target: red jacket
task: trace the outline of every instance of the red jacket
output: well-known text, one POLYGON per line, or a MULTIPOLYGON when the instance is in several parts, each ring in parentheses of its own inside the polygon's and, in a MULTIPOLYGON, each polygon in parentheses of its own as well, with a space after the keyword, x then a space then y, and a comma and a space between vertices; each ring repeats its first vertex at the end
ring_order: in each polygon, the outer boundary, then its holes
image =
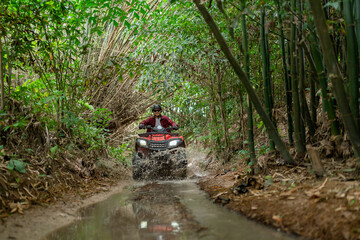
MULTIPOLYGON (((171 126, 178 125, 168 117, 163 115, 160 116, 160 121, 161 125, 165 128, 167 128, 171 126)), ((140 124, 144 124, 145 126, 150 125, 151 127, 155 127, 155 125, 156 121, 154 116, 152 116, 145 120, 140 123, 140 124)), ((152 130, 151 129, 147 129, 147 132, 152 132, 152 130)))

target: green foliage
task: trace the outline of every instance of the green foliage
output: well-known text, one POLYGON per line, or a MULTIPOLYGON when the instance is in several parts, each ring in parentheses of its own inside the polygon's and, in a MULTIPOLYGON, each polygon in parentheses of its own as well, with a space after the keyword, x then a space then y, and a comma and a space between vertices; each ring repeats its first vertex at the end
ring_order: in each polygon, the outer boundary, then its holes
POLYGON ((260 145, 262 146, 256 146, 256 148, 255 148, 257 152, 258 152, 257 157, 265 154, 270 151, 270 148, 269 147, 265 145, 260 145))
POLYGON ((60 146, 56 145, 55 146, 50 148, 51 158, 54 158, 55 154, 59 151, 59 147, 60 146))
MULTIPOLYGON (((0 4, 0 35, 5 42, 3 53, 5 74, 7 79, 16 75, 7 76, 9 68, 16 69, 18 82, 6 83, 6 91, 12 99, 21 102, 22 106, 29 114, 17 116, 11 124, 4 126, 3 130, 15 129, 20 130, 25 128, 29 123, 31 115, 51 132, 61 135, 65 132, 81 142, 86 143, 89 150, 107 148, 111 156, 116 157, 120 162, 124 162, 129 149, 127 144, 116 147, 108 147, 106 138, 109 134, 107 128, 112 117, 116 114, 104 107, 98 107, 97 101, 91 98, 92 91, 97 91, 97 87, 108 87, 109 81, 101 71, 112 69, 108 75, 116 74, 120 83, 126 82, 127 77, 133 79, 139 78, 136 91, 140 94, 155 93, 149 101, 157 100, 163 104, 167 114, 180 125, 182 133, 188 140, 201 143, 219 153, 229 149, 245 158, 249 158, 249 152, 242 150, 245 145, 246 130, 241 122, 245 120, 245 92, 200 15, 191 1, 163 0, 156 2, 137 0, 128 1, 94 0, 67 0, 63 1, 37 0, 3 0, 0 4), (134 41, 130 49, 118 56, 100 58, 93 70, 91 61, 98 52, 94 49, 101 49, 103 55, 110 30, 119 26, 123 26, 115 42, 134 41), (95 73, 101 65, 106 67, 95 73), (230 140, 230 146, 226 146, 226 139, 230 140)), ((249 42, 251 84, 261 94, 264 83, 261 74, 261 63, 259 39, 259 17, 260 9, 263 5, 267 12, 266 27, 269 34, 271 70, 275 105, 282 105, 284 101, 283 71, 281 67, 281 52, 276 24, 279 18, 274 1, 207 1, 206 5, 237 58, 242 60, 244 51, 242 44, 241 14, 246 14, 249 42)), ((288 2, 283 0, 279 12, 287 23, 292 13, 287 10, 288 2)), ((257 114, 254 118, 257 134, 264 134, 265 130, 264 123, 257 114)), ((339 34, 342 27, 342 22, 329 18, 329 24, 334 27, 335 34, 339 34)), ((61 149, 57 145, 50 149, 50 154, 53 158, 61 149)), ((258 154, 265 154, 269 149, 259 145, 256 150, 258 154)), ((340 5, 338 1, 331 1, 326 6, 338 9, 340 5)), ((312 19, 311 13, 305 12, 308 18, 312 19)), ((310 23, 305 23, 304 28, 311 27, 310 23)))
POLYGON ((8 163, 6 167, 7 167, 7 169, 11 172, 15 170, 19 172, 20 173, 26 173, 26 166, 30 164, 23 162, 23 160, 17 159, 11 159, 8 163))
POLYGON ((3 131, 7 131, 10 128, 16 128, 14 129, 18 128, 22 129, 23 128, 27 125, 28 121, 25 119, 28 117, 25 117, 21 118, 16 122, 14 124, 8 125, 4 127, 3 131))
POLYGON ((130 143, 129 142, 121 144, 117 147, 109 146, 109 155, 116 159, 119 162, 125 165, 130 166, 131 164, 131 155, 133 151, 133 149, 129 147, 130 143))

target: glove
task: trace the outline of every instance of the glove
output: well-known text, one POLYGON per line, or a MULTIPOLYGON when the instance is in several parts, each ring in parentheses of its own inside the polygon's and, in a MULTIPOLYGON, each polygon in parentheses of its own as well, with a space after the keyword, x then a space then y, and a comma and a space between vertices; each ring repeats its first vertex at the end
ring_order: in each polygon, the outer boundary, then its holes
POLYGON ((173 125, 172 127, 174 130, 178 130, 179 129, 178 125, 174 124, 176 125, 173 125))
POLYGON ((145 129, 145 125, 141 123, 140 125, 139 123, 139 129, 145 129))

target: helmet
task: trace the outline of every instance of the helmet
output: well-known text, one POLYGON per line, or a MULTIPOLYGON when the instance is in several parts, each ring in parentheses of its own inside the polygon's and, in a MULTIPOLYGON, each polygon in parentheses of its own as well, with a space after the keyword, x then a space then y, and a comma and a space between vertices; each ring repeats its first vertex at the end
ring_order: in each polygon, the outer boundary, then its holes
POLYGON ((156 104, 152 106, 152 111, 157 110, 155 109, 162 110, 161 106, 158 104, 156 104))

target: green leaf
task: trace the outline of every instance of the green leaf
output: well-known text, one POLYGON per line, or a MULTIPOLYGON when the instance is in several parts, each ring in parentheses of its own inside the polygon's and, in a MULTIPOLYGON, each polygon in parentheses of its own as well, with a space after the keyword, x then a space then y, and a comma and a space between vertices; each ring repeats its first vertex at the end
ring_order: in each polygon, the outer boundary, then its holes
POLYGON ((10 160, 6 167, 11 171, 15 170, 21 173, 26 173, 26 166, 30 164, 23 162, 22 160, 18 160, 14 159, 12 160, 10 160))
POLYGON ((353 172, 357 169, 355 168, 352 168, 348 169, 343 169, 343 172, 353 172))
POLYGON ((328 7, 332 7, 336 10, 338 10, 336 11, 340 10, 339 1, 335 1, 337 2, 329 2, 323 6, 325 7, 323 8, 328 7))
POLYGON ((15 166, 14 167, 14 163, 13 160, 10 160, 6 167, 8 170, 13 171, 15 166))
POLYGON ((76 38, 75 41, 75 45, 79 46, 81 42, 80 42, 78 38, 76 38))
POLYGON ((53 158, 58 149, 58 145, 55 146, 51 148, 50 149, 52 159, 53 158))
POLYGON ((119 23, 115 20, 112 21, 112 22, 115 27, 118 27, 119 25, 119 23))
POLYGON ((126 20, 124 22, 125 26, 126 26, 130 29, 131 28, 131 24, 126 20))

